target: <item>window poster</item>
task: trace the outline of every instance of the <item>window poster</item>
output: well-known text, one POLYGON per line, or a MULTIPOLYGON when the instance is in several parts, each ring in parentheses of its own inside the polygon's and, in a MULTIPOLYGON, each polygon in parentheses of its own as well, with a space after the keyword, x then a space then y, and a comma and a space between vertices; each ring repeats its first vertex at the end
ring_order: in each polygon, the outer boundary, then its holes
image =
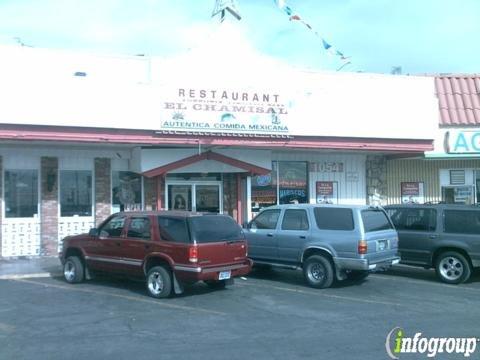
POLYGON ((413 203, 422 204, 425 202, 424 195, 424 186, 423 182, 401 182, 401 199, 402 203, 413 203))
POLYGON ((317 204, 338 204, 338 182, 334 181, 316 181, 316 200, 317 204))
POLYGON ((179 210, 191 210, 190 202, 191 192, 191 186, 187 185, 169 185, 170 190, 169 197, 170 209, 179 210))

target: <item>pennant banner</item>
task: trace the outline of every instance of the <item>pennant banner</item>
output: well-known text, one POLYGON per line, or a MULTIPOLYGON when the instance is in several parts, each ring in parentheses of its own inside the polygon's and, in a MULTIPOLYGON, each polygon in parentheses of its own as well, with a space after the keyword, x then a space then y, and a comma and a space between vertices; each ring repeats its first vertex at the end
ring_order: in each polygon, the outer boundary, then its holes
POLYGON ((351 64, 350 56, 346 56, 340 51, 336 49, 323 38, 310 24, 306 22, 296 13, 294 13, 292 9, 287 5, 285 0, 274 0, 274 1, 278 8, 284 12, 288 16, 290 21, 297 21, 301 23, 311 31, 321 40, 324 50, 329 54, 338 58, 343 64, 336 70, 338 71, 342 69, 347 65, 351 64))

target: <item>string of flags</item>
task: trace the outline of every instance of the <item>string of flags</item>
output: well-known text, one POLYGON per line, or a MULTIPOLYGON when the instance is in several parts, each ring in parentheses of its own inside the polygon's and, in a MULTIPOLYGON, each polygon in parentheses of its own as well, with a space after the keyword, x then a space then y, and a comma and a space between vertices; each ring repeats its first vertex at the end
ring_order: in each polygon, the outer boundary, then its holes
POLYGON ((352 63, 350 62, 351 56, 345 56, 344 53, 335 48, 322 37, 310 24, 305 21, 287 5, 285 0, 274 0, 274 1, 278 8, 284 12, 288 16, 290 21, 297 21, 301 23, 316 35, 321 41, 323 47, 325 51, 329 54, 338 58, 342 62, 342 66, 337 69, 337 71, 352 63))
MULTIPOLYGON (((351 63, 351 56, 345 56, 344 53, 335 48, 322 37, 314 28, 295 12, 286 4, 286 0, 274 0, 276 6, 288 16, 290 21, 296 21, 301 23, 319 38, 325 51, 332 56, 334 56, 341 61, 342 65, 336 70, 339 71, 351 63)), ((238 10, 235 0, 216 0, 214 9, 212 13, 212 18, 219 14, 220 14, 220 22, 224 21, 227 12, 234 16, 237 20, 241 20, 241 16, 238 10)))

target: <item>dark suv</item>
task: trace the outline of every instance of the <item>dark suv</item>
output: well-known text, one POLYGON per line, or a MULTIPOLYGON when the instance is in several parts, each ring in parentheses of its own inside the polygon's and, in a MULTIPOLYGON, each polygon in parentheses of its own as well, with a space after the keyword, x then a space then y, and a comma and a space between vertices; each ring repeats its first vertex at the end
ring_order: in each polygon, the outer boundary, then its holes
POLYGON ((148 292, 152 297, 161 298, 169 296, 173 289, 176 294, 183 292, 183 283, 193 283, 201 280, 213 287, 222 287, 232 282, 233 277, 245 275, 250 271, 252 265, 247 256, 247 244, 241 227, 229 216, 216 214, 208 214, 174 211, 160 211, 158 212, 142 212, 118 213, 111 216, 100 225, 98 229, 91 229, 89 234, 68 237, 63 240, 63 252, 59 255, 64 268, 64 276, 67 282, 72 283, 80 282, 91 277, 92 272, 97 271, 146 278, 148 292))
POLYGON ((385 207, 391 218, 399 234, 399 249, 402 263, 429 268, 434 267, 439 278, 446 283, 458 284, 468 280, 474 267, 480 267, 480 207, 464 205, 430 205, 405 204, 401 205, 393 205, 385 207))

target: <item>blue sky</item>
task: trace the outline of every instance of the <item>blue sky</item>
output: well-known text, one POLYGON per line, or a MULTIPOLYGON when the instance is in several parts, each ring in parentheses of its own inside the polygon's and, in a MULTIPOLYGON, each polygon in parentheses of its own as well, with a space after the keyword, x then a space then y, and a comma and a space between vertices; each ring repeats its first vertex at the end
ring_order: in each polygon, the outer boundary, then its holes
MULTIPOLYGON (((341 70, 389 73, 393 66, 402 66, 403 73, 480 73, 480 0, 286 0, 287 4, 337 49, 352 57, 352 64, 341 70)), ((14 44, 13 37, 19 37, 25 43, 37 47, 70 49, 101 53, 158 55, 169 56, 184 52, 208 39, 209 32, 218 30, 218 19, 211 18, 215 0, 0 0, 0 44, 14 44)), ((324 52, 320 39, 299 22, 289 20, 287 16, 277 8, 273 0, 236 0, 243 19, 236 24, 248 41, 258 52, 282 59, 295 66, 323 70, 333 70, 342 64, 324 52)))

